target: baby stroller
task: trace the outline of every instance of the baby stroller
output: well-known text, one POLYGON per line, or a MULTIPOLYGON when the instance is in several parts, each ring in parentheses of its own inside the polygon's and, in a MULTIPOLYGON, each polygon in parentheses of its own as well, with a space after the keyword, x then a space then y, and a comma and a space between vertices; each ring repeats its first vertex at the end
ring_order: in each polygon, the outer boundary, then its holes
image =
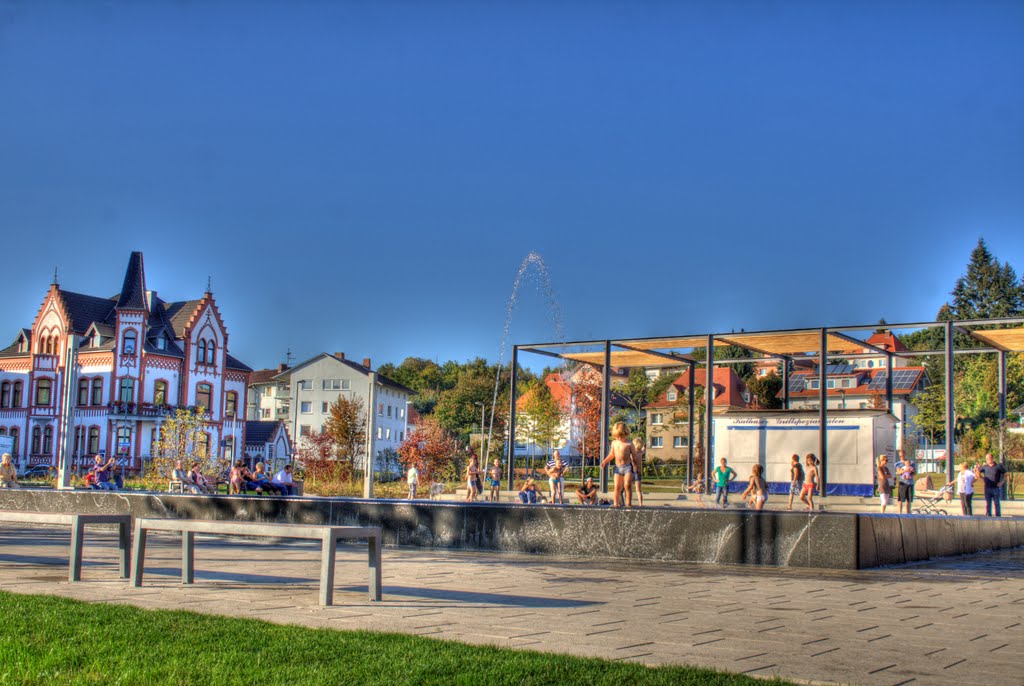
POLYGON ((915 500, 919 505, 913 509, 913 514, 942 515, 949 514, 939 506, 942 501, 948 502, 952 501, 954 484, 950 483, 937 490, 926 491, 922 491, 915 494, 915 500))

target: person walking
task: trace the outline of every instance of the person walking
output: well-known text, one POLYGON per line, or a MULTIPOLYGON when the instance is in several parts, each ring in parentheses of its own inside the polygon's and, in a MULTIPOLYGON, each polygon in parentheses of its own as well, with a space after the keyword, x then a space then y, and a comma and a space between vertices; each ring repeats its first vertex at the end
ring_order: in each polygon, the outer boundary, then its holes
POLYGON ((976 469, 976 476, 982 479, 984 484, 984 493, 986 505, 986 516, 992 516, 993 504, 996 518, 1001 516, 1001 505, 1000 500, 1001 490, 1006 480, 1006 470, 1002 465, 996 463, 992 454, 988 453, 985 457, 985 463, 976 469))
POLYGON ((800 458, 798 454, 793 454, 791 458, 790 474, 790 481, 789 496, 787 510, 792 510, 794 498, 800 494, 804 477, 804 471, 800 462, 800 458))
POLYGON ((896 470, 899 481, 898 494, 898 503, 899 513, 903 514, 904 504, 906 505, 906 514, 912 514, 911 510, 914 497, 914 478, 917 471, 915 465, 902 450, 899 453, 901 461, 896 470))
POLYGON ((419 474, 417 468, 413 463, 407 471, 408 499, 415 499, 418 485, 419 474))
POLYGON ((974 489, 973 485, 976 478, 975 473, 971 470, 966 462, 961 464, 961 469, 955 481, 957 490, 960 500, 963 516, 973 516, 973 499, 974 489))
POLYGON ((737 478, 737 473, 730 467, 728 467, 726 458, 721 458, 719 467, 714 470, 713 477, 715 480, 716 504, 723 508, 728 508, 728 491, 730 482, 737 478))
POLYGON ((642 440, 638 437, 633 440, 633 444, 637 455, 637 463, 638 467, 634 477, 634 482, 639 500, 639 506, 643 508, 644 502, 644 495, 642 489, 642 478, 645 465, 646 449, 642 440))
POLYGON ((805 457, 805 461, 806 467, 804 481, 801 489, 800 500, 806 505, 805 510, 809 512, 814 511, 813 498, 818 482, 818 461, 816 457, 813 453, 808 453, 805 457))
POLYGON ((881 505, 881 513, 885 513, 887 507, 891 500, 892 493, 893 479, 892 473, 888 465, 888 456, 885 454, 879 454, 877 461, 877 467, 876 474, 877 484, 881 505))

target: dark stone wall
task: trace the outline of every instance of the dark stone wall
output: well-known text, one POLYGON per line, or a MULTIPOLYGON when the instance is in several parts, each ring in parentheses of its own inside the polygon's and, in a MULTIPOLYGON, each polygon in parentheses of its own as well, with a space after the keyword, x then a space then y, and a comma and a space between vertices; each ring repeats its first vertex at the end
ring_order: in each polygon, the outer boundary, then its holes
POLYGON ((885 565, 1024 544, 1024 520, 947 517, 908 517, 838 513, 757 512, 740 510, 698 510, 662 508, 622 511, 597 508, 335 498, 268 498, 241 496, 204 496, 145 493, 103 493, 92 491, 21 490, 0 492, 0 509, 65 512, 128 513, 138 516, 348 525, 374 525, 383 527, 385 544, 434 548, 547 554, 571 558, 604 558, 847 569, 885 565))

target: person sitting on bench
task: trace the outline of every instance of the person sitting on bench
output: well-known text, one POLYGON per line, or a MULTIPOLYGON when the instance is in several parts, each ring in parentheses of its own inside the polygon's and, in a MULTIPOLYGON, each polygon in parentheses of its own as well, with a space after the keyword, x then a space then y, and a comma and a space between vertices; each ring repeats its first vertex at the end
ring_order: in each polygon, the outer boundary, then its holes
POLYGON ((279 472, 275 474, 272 481, 273 486, 277 488, 282 496, 290 496, 296 494, 296 489, 292 475, 292 465, 287 464, 279 472))
POLYGON ((201 494, 202 492, 184 468, 181 460, 175 461, 175 468, 172 472, 172 480, 181 482, 183 491, 186 490, 194 494, 201 494))

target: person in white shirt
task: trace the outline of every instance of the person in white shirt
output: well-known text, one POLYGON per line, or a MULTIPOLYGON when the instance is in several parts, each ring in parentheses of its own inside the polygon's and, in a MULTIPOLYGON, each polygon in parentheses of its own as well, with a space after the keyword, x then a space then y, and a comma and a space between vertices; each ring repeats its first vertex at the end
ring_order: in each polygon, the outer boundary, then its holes
POLYGON ((407 482, 409 490, 409 499, 415 499, 418 483, 418 471, 415 465, 412 465, 407 472, 407 482))
POLYGON ((973 516, 973 484, 976 477, 973 471, 969 469, 968 464, 965 462, 961 464, 961 470, 956 479, 956 485, 960 500, 963 515, 968 516, 973 516))
POLYGON ((272 484, 279 489, 282 496, 290 496, 295 494, 295 487, 292 476, 292 467, 289 463, 281 470, 275 474, 271 481, 272 484))

